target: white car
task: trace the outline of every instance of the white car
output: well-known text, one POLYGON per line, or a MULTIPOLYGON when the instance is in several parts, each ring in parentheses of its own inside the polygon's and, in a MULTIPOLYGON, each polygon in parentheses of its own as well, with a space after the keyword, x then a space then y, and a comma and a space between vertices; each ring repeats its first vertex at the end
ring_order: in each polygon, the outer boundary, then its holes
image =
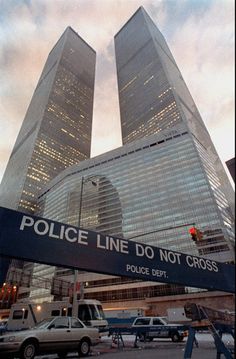
POLYGON ((90 347, 99 343, 100 341, 100 337, 98 329, 96 328, 87 327, 77 318, 65 316, 59 316, 61 317, 56 317, 45 319, 39 323, 32 329, 25 330, 8 333, 0 336, 0 358, 4 357, 9 358, 13 354, 21 359, 32 359, 37 355, 47 353, 57 353, 59 358, 65 358, 68 352, 78 351, 79 356, 83 357, 88 355, 90 351, 90 347))
POLYGON ((143 317, 139 316, 133 321, 132 327, 137 329, 138 335, 141 341, 146 340, 152 341, 155 338, 170 338, 174 342, 179 342, 183 340, 188 334, 188 328, 186 325, 178 324, 169 324, 165 317, 143 317))

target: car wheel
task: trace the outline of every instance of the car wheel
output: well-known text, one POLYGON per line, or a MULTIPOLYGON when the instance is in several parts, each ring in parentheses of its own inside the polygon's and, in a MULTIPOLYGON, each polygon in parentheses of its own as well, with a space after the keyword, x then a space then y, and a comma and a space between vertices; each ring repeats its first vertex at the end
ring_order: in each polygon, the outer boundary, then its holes
POLYGON ((88 356, 88 355, 90 351, 90 343, 89 339, 82 339, 79 344, 78 352, 79 356, 83 357, 88 356))
POLYGON ((139 333, 139 340, 142 341, 146 341, 146 333, 139 333))
POLYGON ((180 341, 180 337, 178 333, 173 333, 171 337, 172 341, 175 342, 179 342, 180 341))
POLYGON ((32 341, 27 341, 29 342, 24 343, 21 348, 20 351, 20 359, 33 359, 35 357, 37 350, 37 345, 36 343, 32 341))
POLYGON ((63 359, 67 357, 67 351, 61 351, 63 352, 58 352, 57 355, 59 359, 63 359))

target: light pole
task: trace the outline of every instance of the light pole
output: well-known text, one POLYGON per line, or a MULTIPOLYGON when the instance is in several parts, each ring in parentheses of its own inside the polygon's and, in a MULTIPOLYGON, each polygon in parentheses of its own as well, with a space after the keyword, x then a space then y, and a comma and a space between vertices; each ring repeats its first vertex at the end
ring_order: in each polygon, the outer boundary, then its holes
POLYGON ((155 233, 169 230, 183 227, 190 226, 190 225, 195 226, 195 223, 185 223, 187 224, 177 225, 179 226, 174 226, 163 228, 149 232, 144 233, 140 234, 127 238, 128 240, 131 239, 143 236, 144 235, 151 234, 155 233))
MULTIPOLYGON (((93 181, 93 178, 98 176, 94 175, 91 175, 87 177, 82 176, 81 180, 80 199, 79 211, 78 222, 78 227, 80 227, 81 222, 82 202, 83 196, 83 192, 84 184, 90 181, 94 186, 97 186, 97 183, 93 181)), ((77 285, 78 275, 78 271, 76 268, 74 271, 73 296, 72 309, 72 316, 73 316, 77 317, 76 308, 77 308, 76 304, 77 300, 77 285)), ((82 283, 80 283, 80 299, 83 299, 84 297, 84 284, 82 283)))

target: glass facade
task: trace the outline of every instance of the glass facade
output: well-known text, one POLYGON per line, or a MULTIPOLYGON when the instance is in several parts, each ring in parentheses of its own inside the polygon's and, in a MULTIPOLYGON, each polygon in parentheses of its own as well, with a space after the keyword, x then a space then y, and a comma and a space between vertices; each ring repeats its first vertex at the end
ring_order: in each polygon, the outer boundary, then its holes
MULTIPOLYGON (((199 254, 188 233, 188 228, 194 224, 199 228, 203 229, 223 228, 225 235, 229 238, 232 234, 232 219, 227 210, 229 206, 224 195, 219 189, 214 192, 214 186, 211 182, 211 172, 208 177, 202 170, 202 162, 189 132, 180 132, 176 135, 168 138, 163 134, 149 136, 144 140, 137 141, 69 168, 50 183, 45 192, 40 198, 40 210, 39 214, 51 219, 86 228, 123 238, 136 240, 142 242, 187 253, 199 254), (81 184, 83 180, 83 192, 81 195, 81 184)), ((220 251, 215 258, 220 260, 220 251)), ((215 175, 214 180, 219 181, 215 175)))
POLYGON ((50 53, 40 77, 8 163, 0 188, 0 202, 1 206, 19 210, 28 213, 36 213, 38 193, 45 184, 67 167, 84 160, 90 157, 92 117, 94 90, 96 52, 69 26, 62 35, 50 53))
POLYGON ((46 183, 67 167, 90 157, 92 117, 95 71, 95 59, 96 55, 93 49, 82 40, 71 28, 67 28, 55 46, 50 53, 36 88, 14 147, 0 187, 0 201, 2 206, 17 209, 23 212, 34 213, 37 207, 37 195, 46 183))
POLYGON ((176 102, 173 81, 170 81, 166 69, 166 65, 162 58, 160 52, 168 52, 167 59, 175 64, 174 60, 167 46, 163 37, 157 28, 153 26, 151 19, 147 15, 141 7, 115 37, 115 44, 116 60, 118 83, 121 123, 123 143, 127 143, 163 130, 163 129, 173 127, 177 124, 182 122, 181 114, 176 102))
POLYGON ((128 143, 161 131, 164 129, 168 129, 173 133, 178 125, 184 124, 196 139, 205 147, 206 151, 211 158, 212 164, 220 180, 219 185, 227 198, 230 207, 233 214, 235 213, 234 192, 203 121, 186 85, 180 71, 168 46, 162 34, 142 6, 141 6, 115 36, 115 46, 120 112, 123 143, 128 143))
MULTIPOLYGON (((206 164, 210 167, 208 176, 202 169, 202 160, 196 147, 191 134, 180 129, 172 136, 167 137, 167 131, 133 142, 122 147, 68 168, 50 183, 46 186, 39 199, 40 210, 39 214, 47 218, 93 230, 103 233, 119 237, 195 255, 202 255, 220 261, 233 261, 233 251, 232 242, 234 237, 231 229, 232 223, 231 216, 227 213, 228 204, 224 194, 218 190, 214 194, 214 183, 211 183, 213 175, 215 182, 219 181, 211 166, 211 159, 207 157, 206 164), (204 232, 211 231, 220 231, 221 235, 215 237, 214 242, 210 242, 204 237, 207 243, 202 249, 191 240, 188 229, 194 224, 204 232), (205 249, 206 253, 200 252, 205 249)), ((107 284, 100 283, 98 275, 96 280, 89 280, 85 292, 90 297, 105 301, 115 295, 114 290, 120 299, 121 293, 116 285, 123 286, 121 290, 125 298, 133 293, 127 286, 127 279, 114 279, 113 285, 109 282, 111 277, 106 276, 107 284)), ((153 283, 147 283, 137 292, 136 297, 145 291, 145 287, 150 289, 150 295, 160 293, 160 295, 186 292, 186 288, 179 286, 174 288, 153 283)), ((66 274, 71 275, 71 270, 51 267, 62 279, 66 274)), ((35 297, 35 292, 31 291, 31 298, 35 297)), ((41 289, 41 293, 46 291, 41 289)), ((37 274, 37 265, 35 269, 37 274)))

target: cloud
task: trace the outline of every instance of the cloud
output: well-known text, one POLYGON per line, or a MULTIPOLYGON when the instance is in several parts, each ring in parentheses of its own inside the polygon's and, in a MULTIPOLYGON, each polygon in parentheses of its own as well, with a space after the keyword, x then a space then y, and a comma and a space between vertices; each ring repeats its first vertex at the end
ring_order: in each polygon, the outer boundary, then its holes
POLYGON ((69 0, 36 0, 32 1, 14 0, 1 0, 0 27, 0 76, 1 80, 0 97, 0 130, 7 129, 7 135, 8 143, 1 138, 0 151, 2 155, 0 159, 2 164, 7 161, 48 54, 65 29, 69 24, 97 53, 96 78, 92 151, 93 155, 115 148, 121 144, 117 86, 113 37, 142 4, 166 38, 168 43, 205 123, 217 144, 217 148, 221 157, 225 162, 234 151, 233 121, 234 87, 233 79, 234 53, 234 4, 232 0, 207 1, 201 0, 183 0, 179 1, 169 0, 160 1, 156 0, 69 0), (227 128, 227 143, 230 148, 227 152, 223 149, 225 141, 222 136, 218 146, 218 136, 215 137, 215 128, 227 128), (9 153, 7 156, 7 145, 9 153))
POLYGON ((14 129, 9 139, 9 152, 11 151, 20 126, 22 122, 38 80, 49 52, 65 29, 69 25, 91 46, 97 51, 96 90, 93 133, 99 140, 93 142, 93 153, 103 152, 108 148, 116 147, 121 144, 116 82, 113 38, 115 34, 141 4, 141 1, 119 1, 99 0, 99 6, 97 1, 92 0, 68 1, 57 0, 56 2, 47 0, 25 1, 10 1, 4 1, 2 9, 0 32, 0 43, 2 50, 0 58, 0 68, 2 85, 0 92, 1 99, 0 112, 2 127, 9 126, 14 129), (108 133, 117 132, 107 138, 105 132, 100 130, 101 126, 96 124, 101 121, 108 133), (104 101, 107 97, 109 93, 109 101, 104 101), (109 143, 108 147, 104 147, 104 143, 109 143))
POLYGON ((170 47, 195 102, 212 137, 215 145, 223 161, 227 160, 234 155, 234 90, 234 14, 231 1, 220 1, 211 3, 213 4, 200 16, 193 13, 189 14, 188 19, 180 24, 178 29, 169 40, 170 47), (221 128, 221 137, 215 136, 216 132, 216 128, 221 128), (227 152, 225 145, 226 137, 227 147, 227 152), (229 131, 224 133, 224 129, 229 131))

